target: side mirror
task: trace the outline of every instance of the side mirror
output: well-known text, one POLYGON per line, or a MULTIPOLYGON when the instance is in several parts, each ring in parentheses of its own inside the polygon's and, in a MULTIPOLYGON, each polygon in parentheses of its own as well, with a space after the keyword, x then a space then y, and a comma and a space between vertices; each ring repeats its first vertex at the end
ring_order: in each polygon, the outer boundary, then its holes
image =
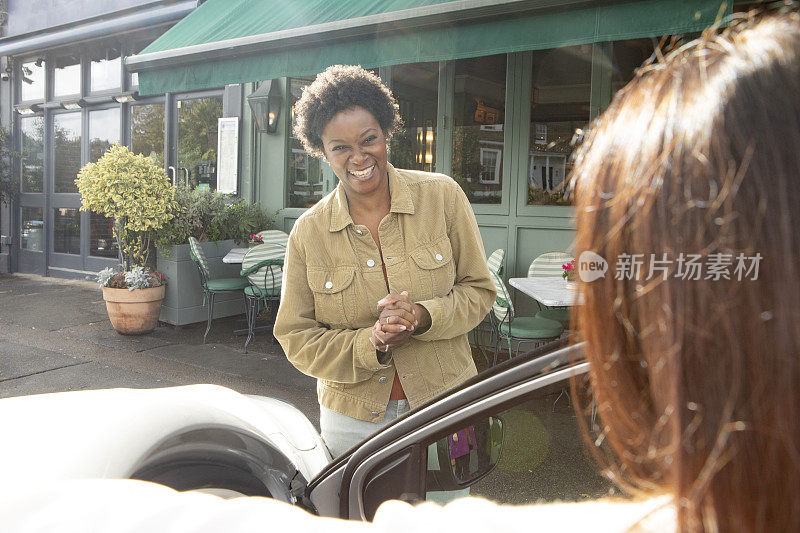
POLYGON ((426 491, 449 491, 461 489, 469 486, 491 472, 500 460, 504 436, 504 425, 502 418, 490 416, 481 419, 468 426, 447 435, 429 447, 428 470, 426 480, 426 491), (430 457, 434 452, 435 447, 435 457, 430 457))

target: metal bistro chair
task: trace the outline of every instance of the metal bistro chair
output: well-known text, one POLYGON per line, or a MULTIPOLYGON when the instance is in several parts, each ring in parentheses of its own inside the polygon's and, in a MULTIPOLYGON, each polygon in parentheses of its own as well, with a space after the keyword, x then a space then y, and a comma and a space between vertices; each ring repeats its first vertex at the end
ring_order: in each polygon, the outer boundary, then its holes
POLYGON ((254 335, 255 320, 261 309, 262 302, 267 308, 274 307, 275 313, 279 304, 282 279, 282 271, 286 248, 279 244, 261 244, 250 249, 243 258, 241 275, 246 277, 250 285, 244 289, 247 305, 248 335, 245 344, 244 350, 247 354, 247 347, 254 335))
POLYGON ((517 317, 508 291, 502 279, 495 272, 490 272, 497 294, 496 299, 490 314, 494 330, 497 337, 493 365, 497 363, 497 359, 500 347, 500 340, 504 339, 508 342, 509 352, 509 357, 513 357, 514 353, 511 341, 517 340, 517 349, 522 343, 531 342, 539 345, 559 337, 563 331, 563 327, 559 322, 541 317, 517 317))
POLYGON ((213 315, 214 298, 217 293, 228 293, 232 292, 243 291, 249 284, 248 280, 241 278, 223 278, 211 279, 211 273, 209 265, 204 253, 197 239, 193 237, 189 237, 190 251, 190 256, 197 266, 200 275, 202 287, 204 295, 204 305, 207 298, 208 304, 208 315, 207 326, 203 338, 204 343, 209 332, 213 315))
MULTIPOLYGON (((473 334, 476 348, 482 353, 488 367, 489 359, 484 348, 484 336, 487 332, 491 336, 490 343, 495 344, 496 337, 494 333, 494 329, 491 323, 491 318, 487 315, 475 329, 473 334)), ((503 273, 503 269, 505 250, 501 248, 493 251, 487 259, 487 266, 489 271, 495 273, 501 277, 503 273)))
MULTIPOLYGON (((538 256, 532 261, 528 271, 527 277, 562 277, 563 267, 561 266, 573 260, 572 256, 563 252, 548 252, 538 256)), ((567 308, 551 308, 544 306, 538 301, 536 302, 540 309, 535 316, 545 318, 559 322, 565 329, 569 329, 570 323, 570 310, 567 308)))

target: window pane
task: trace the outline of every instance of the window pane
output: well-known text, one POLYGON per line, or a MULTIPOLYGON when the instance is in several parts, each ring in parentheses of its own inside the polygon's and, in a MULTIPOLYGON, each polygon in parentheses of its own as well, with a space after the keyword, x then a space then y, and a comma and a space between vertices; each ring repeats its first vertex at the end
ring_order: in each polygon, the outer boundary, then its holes
POLYGON ((22 169, 22 191, 30 193, 39 193, 43 192, 44 158, 44 144, 43 140, 44 132, 44 121, 43 117, 29 117, 20 119, 20 128, 22 136, 22 157, 21 161, 22 169))
MULTIPOLYGON (((189 183, 191 187, 216 189, 216 160, 218 119, 222 117, 222 96, 178 101, 178 167, 187 169, 189 174, 189 183)), ((179 178, 184 180, 184 171, 179 171, 179 178)))
POLYGON ((36 100, 45 100, 45 62, 40 58, 35 61, 21 64, 21 70, 22 75, 21 82, 21 101, 36 100))
POLYGON ((504 138, 506 77, 506 54, 455 61, 455 86, 452 173, 454 178, 464 190, 472 203, 500 203, 502 199, 502 161, 504 138))
POLYGON ((570 170, 570 158, 573 148, 571 142, 576 129, 585 127, 590 117, 592 45, 580 45, 533 52, 533 80, 531 108, 530 139, 527 176, 529 205, 567 205, 571 202, 564 197, 565 178, 570 170))
POLYGON ((116 258, 118 255, 118 244, 114 234, 114 223, 113 219, 91 211, 90 218, 90 255, 94 256, 116 258))
POLYGON ((54 208, 54 251, 58 253, 76 254, 80 254, 80 215, 78 209, 54 208))
POLYGON ((54 189, 56 193, 77 193, 77 187, 74 182, 81 167, 81 112, 59 114, 54 116, 54 152, 55 158, 54 163, 55 185, 54 189))
POLYGON ((99 159, 112 144, 120 142, 120 107, 93 111, 89 113, 90 161, 95 162, 99 159))
POLYGON ((292 127, 289 145, 288 169, 287 173, 288 185, 287 189, 288 193, 287 207, 311 207, 322 198, 324 191, 322 164, 318 158, 310 156, 304 149, 299 139, 294 136, 295 117, 294 112, 294 105, 302 94, 302 89, 313 81, 314 77, 290 78, 290 104, 292 127))
POLYGON ((39 207, 27 207, 25 206, 21 208, 21 248, 31 251, 43 251, 43 209, 39 207))
POLYGON ((131 145, 133 153, 150 156, 160 165, 164 165, 164 104, 147 104, 131 106, 131 145))
POLYGON ((81 75, 80 60, 79 56, 66 55, 55 58, 54 75, 54 96, 57 98, 63 96, 80 94, 81 90, 81 75))
MULTIPOLYGON (((428 477, 441 476, 442 457, 449 462, 449 472, 444 473, 445 479, 451 472, 456 479, 469 479, 469 474, 486 470, 488 465, 497 464, 487 476, 470 485, 469 494, 505 504, 522 504, 588 501, 613 495, 617 492, 612 483, 605 478, 585 447, 585 442, 571 400, 570 383, 566 380, 520 397, 512 404, 463 424, 465 431, 458 427, 456 432, 437 442, 438 461, 428 460, 428 477), (463 446, 456 442, 465 436, 476 437, 478 446, 463 446), (498 451, 497 443, 503 443, 498 451)), ((585 375, 578 377, 582 406, 591 405, 588 381, 585 375)), ((435 493, 426 498, 436 500, 435 493)))
POLYGON ((119 88, 121 79, 121 55, 119 47, 112 47, 90 52, 90 91, 94 92, 119 88))
POLYGON ((429 62, 395 66, 392 70, 392 91, 398 102, 404 124, 404 128, 396 133, 391 142, 390 160, 396 168, 435 171, 435 154, 438 99, 438 62, 429 62))

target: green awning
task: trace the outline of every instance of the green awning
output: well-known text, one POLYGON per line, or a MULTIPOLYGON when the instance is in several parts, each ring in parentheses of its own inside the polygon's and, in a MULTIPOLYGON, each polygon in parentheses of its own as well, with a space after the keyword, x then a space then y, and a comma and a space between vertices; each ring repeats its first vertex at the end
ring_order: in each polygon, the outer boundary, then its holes
POLYGON ((140 53, 126 60, 129 70, 139 72, 139 92, 145 94, 185 91, 290 76, 314 75, 333 63, 359 64, 367 68, 417 62, 446 60, 573 45, 700 31, 731 10, 721 11, 722 0, 649 0, 583 3, 576 8, 570 0, 535 1, 511 0, 364 0, 347 2, 340 0, 208 0, 140 53))

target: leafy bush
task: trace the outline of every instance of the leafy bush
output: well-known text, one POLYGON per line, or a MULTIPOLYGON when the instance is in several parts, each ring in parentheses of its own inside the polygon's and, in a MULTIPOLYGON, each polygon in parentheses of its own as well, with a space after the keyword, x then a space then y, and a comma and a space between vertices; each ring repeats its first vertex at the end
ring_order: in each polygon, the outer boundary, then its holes
POLYGON ((158 231, 156 237, 156 245, 162 249, 162 253, 168 254, 170 246, 188 243, 189 237, 194 237, 200 241, 215 241, 232 239, 239 243, 248 241, 250 235, 271 228, 274 218, 266 213, 258 203, 251 204, 242 199, 236 199, 231 204, 231 198, 227 195, 208 190, 190 189, 179 185, 176 189, 175 198, 178 205, 178 214, 158 231))
POLYGON ((75 182, 81 195, 81 210, 90 210, 114 219, 114 230, 125 260, 125 270, 129 270, 132 265, 146 266, 153 233, 173 219, 177 205, 174 200, 175 192, 162 168, 150 158, 130 152, 127 147, 114 143, 96 163, 89 162, 81 169, 75 182))

